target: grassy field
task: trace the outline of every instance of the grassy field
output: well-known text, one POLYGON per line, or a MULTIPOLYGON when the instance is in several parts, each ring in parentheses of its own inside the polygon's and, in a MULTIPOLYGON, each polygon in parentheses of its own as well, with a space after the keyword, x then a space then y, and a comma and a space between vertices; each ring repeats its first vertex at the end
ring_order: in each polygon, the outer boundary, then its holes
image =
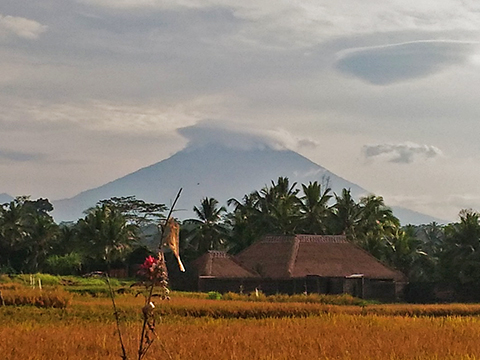
MULTIPOLYGON (((170 301, 157 301, 157 339, 147 355, 147 359, 390 359, 480 359, 480 305, 471 304, 433 305, 380 304, 338 305, 311 302, 219 300, 209 300, 207 295, 174 294, 170 301)), ((68 296, 67 307, 30 306, 0 306, 0 360, 120 359, 120 353, 110 299, 106 297, 63 293, 57 288, 57 297, 68 296)), ((141 324, 142 297, 127 294, 116 297, 129 359, 135 359, 141 324)))

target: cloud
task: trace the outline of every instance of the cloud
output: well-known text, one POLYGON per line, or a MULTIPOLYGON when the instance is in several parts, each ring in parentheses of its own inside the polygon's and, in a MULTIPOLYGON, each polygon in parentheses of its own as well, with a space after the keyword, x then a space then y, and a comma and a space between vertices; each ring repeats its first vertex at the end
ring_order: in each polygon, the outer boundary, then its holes
POLYGON ((178 0, 174 1, 154 0, 77 0, 78 2, 104 7, 109 8, 122 9, 145 8, 169 9, 178 8, 198 8, 212 5, 212 1, 204 1, 203 5, 197 0, 178 0))
POLYGON ((33 162, 44 158, 45 156, 41 154, 20 152, 7 150, 1 150, 0 148, 0 162, 33 162))
POLYGON ((480 14, 474 6, 464 1, 460 4, 456 0, 409 2, 394 0, 387 2, 345 2, 306 0, 299 2, 278 1, 273 7, 271 0, 248 0, 233 2, 229 0, 76 0, 78 2, 106 9, 119 9, 125 11, 195 11, 202 12, 221 9, 227 11, 244 25, 238 32, 236 37, 251 45, 259 45, 275 47, 299 47, 316 45, 333 37, 346 37, 377 33, 388 33, 408 31, 426 32, 447 31, 476 32, 480 29, 480 14))
POLYGON ((416 41, 412 42, 356 49, 341 52, 335 67, 342 73, 354 76, 366 82, 376 85, 387 85, 407 80, 425 77, 440 71, 450 66, 468 61, 469 57, 473 52, 474 48, 473 43, 441 41, 416 41))
POLYGON ((367 145, 363 146, 363 153, 366 159, 381 159, 388 162, 406 164, 411 163, 418 157, 428 159, 437 157, 442 155, 442 151, 435 146, 427 145, 421 145, 408 142, 401 144, 389 144, 367 145))
POLYGON ((0 37, 7 37, 13 35, 18 37, 32 40, 33 39, 37 39, 41 34, 47 30, 47 26, 39 23, 33 20, 21 17, 7 16, 0 14, 0 37))
POLYGON ((9 98, 0 98, 0 107, 5 108, 0 115, 0 127, 3 132, 0 136, 9 132, 24 133, 28 132, 36 135, 46 132, 78 131, 82 130, 106 134, 113 136, 145 136, 152 137, 174 132, 177 128, 194 124, 202 118, 210 116, 216 112, 211 110, 220 108, 224 97, 208 96, 200 96, 188 101, 179 101, 175 103, 164 103, 160 101, 130 102, 113 102, 96 100, 63 102, 55 102, 27 100, 19 100, 13 97, 9 98))
POLYGON ((304 147, 314 147, 318 144, 310 139, 300 138, 296 137, 284 130, 266 130, 246 128, 240 124, 216 120, 204 120, 194 125, 178 129, 178 133, 188 139, 188 147, 193 149, 204 146, 208 144, 217 144, 233 148, 246 150, 253 149, 261 149, 270 148, 278 150, 288 149, 293 150, 304 147))

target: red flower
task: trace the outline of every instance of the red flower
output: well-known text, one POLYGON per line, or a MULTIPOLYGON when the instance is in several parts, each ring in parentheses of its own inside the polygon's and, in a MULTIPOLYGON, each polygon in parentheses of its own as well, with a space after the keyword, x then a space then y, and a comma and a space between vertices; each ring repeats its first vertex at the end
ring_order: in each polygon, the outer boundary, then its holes
POLYGON ((148 256, 140 267, 139 271, 136 273, 140 276, 149 280, 152 280, 157 277, 159 259, 151 256, 148 256))
POLYGON ((168 279, 167 271, 164 263, 163 262, 163 258, 159 257, 156 257, 148 256, 140 267, 139 271, 136 273, 144 280, 153 282, 156 284, 160 284, 165 281, 165 283, 168 279))
POLYGON ((143 264, 140 266, 141 268, 146 270, 151 268, 156 264, 158 260, 151 256, 148 256, 145 260, 143 264))

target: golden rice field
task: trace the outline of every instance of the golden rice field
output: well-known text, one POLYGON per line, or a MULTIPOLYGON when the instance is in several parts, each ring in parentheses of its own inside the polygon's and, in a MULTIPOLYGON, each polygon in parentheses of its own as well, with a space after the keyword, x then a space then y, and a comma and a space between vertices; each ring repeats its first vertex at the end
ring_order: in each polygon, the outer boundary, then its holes
MULTIPOLYGON (((174 297, 168 302, 157 301, 158 314, 164 314, 157 320, 157 330, 159 337, 148 353, 146 359, 359 359, 368 359, 480 359, 480 305, 411 305, 397 304, 387 305, 345 306, 299 303, 274 303, 214 300, 174 297)), ((109 298, 95 298, 83 296, 74 296, 66 308, 23 306, 0 306, 0 359, 13 360, 120 359, 120 351, 109 298)), ((130 359, 136 359, 135 354, 139 337, 142 299, 131 295, 123 295, 117 298, 120 315, 122 319, 122 330, 130 359)))

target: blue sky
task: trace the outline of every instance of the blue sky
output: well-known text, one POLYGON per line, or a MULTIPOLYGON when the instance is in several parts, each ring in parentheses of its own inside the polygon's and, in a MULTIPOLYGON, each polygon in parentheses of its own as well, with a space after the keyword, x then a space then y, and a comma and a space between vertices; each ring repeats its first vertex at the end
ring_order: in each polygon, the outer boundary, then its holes
POLYGON ((224 130, 246 131, 297 151, 333 172, 385 198, 388 204, 402 206, 452 221, 463 207, 480 210, 480 147, 479 136, 480 50, 480 6, 474 1, 312 1, 138 0, 0 0, 0 192, 58 199, 71 196, 161 160, 183 148, 187 142, 180 129, 188 127, 212 128, 201 136, 218 136, 224 130))

